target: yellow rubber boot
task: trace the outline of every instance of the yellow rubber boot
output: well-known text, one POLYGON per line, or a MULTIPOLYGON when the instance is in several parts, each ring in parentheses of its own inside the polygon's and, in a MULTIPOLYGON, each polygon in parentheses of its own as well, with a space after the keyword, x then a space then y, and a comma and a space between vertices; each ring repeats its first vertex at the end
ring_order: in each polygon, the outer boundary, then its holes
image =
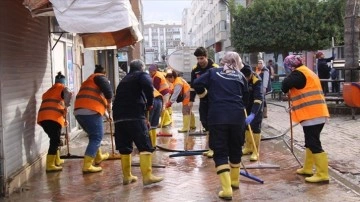
MULTIPOLYGON (((261 134, 259 133, 254 133, 253 135, 254 137, 255 145, 257 149, 258 153, 259 152, 259 148, 261 139, 261 134)), ((258 159, 259 154, 257 153, 253 150, 252 155, 250 157, 250 161, 257 161, 258 159)))
POLYGON ((93 166, 94 158, 90 156, 84 156, 84 162, 83 167, 82 169, 83 173, 93 173, 102 171, 102 168, 101 167, 97 167, 93 166))
POLYGON ((164 127, 168 126, 172 123, 171 118, 169 114, 169 111, 167 110, 163 110, 162 113, 161 119, 164 119, 160 121, 162 122, 162 127, 164 127))
POLYGON ((132 175, 131 172, 131 154, 122 154, 121 157, 121 163, 123 175, 123 185, 127 185, 131 183, 135 182, 139 179, 137 177, 132 175))
POLYGON ((204 152, 203 151, 203 155, 208 157, 209 158, 213 158, 214 152, 213 150, 209 149, 208 151, 204 152))
POLYGON ((313 175, 313 171, 314 159, 313 155, 310 149, 308 148, 306 148, 305 151, 305 155, 304 166, 301 168, 296 170, 296 173, 302 175, 311 176, 313 175))
POLYGON ((243 155, 248 155, 252 153, 253 151, 252 140, 250 134, 250 133, 247 129, 245 132, 245 141, 244 148, 242 150, 243 155))
POLYGON ((47 155, 46 164, 46 172, 54 172, 61 171, 62 169, 62 167, 58 166, 55 165, 55 161, 56 155, 47 155))
POLYGON ((141 152, 140 155, 140 167, 143 178, 143 184, 144 186, 159 182, 163 180, 165 178, 154 176, 152 173, 152 154, 149 152, 141 152))
POLYGON ((230 172, 229 174, 230 169, 228 164, 224 164, 224 165, 219 166, 215 169, 217 169, 217 174, 219 175, 221 183, 222 189, 218 194, 219 197, 225 200, 232 200, 232 192, 231 181, 230 172))
POLYGON ((195 116, 193 112, 191 112, 190 123, 190 130, 196 130, 195 116))
POLYGON ((306 182, 315 183, 329 183, 328 165, 328 161, 327 154, 324 152, 321 153, 313 154, 316 170, 316 172, 313 176, 309 177, 306 177, 305 180, 306 182))
POLYGON ((180 133, 184 133, 188 132, 189 129, 190 119, 191 118, 190 115, 183 115, 183 125, 182 129, 179 129, 178 132, 180 133))
POLYGON ((157 143, 157 139, 155 138, 157 138, 156 129, 150 129, 149 132, 150 139, 152 144, 152 147, 156 147, 157 143))
POLYGON ((60 152, 58 149, 56 154, 55 165, 57 166, 61 166, 64 162, 64 160, 62 159, 60 159, 60 152))
POLYGON ((109 153, 107 152, 103 154, 100 148, 99 148, 96 155, 95 160, 95 165, 99 165, 102 161, 107 160, 109 157, 109 153))
POLYGON ((167 108, 166 109, 168 112, 170 117, 172 117, 173 111, 172 112, 172 107, 167 108))
POLYGON ((172 117, 172 109, 166 108, 166 112, 168 116, 169 122, 169 124, 167 125, 169 125, 173 122, 172 117))
POLYGON ((240 163, 238 164, 230 164, 230 173, 231 183, 231 187, 234 189, 239 189, 240 181, 239 182, 240 168, 240 163))

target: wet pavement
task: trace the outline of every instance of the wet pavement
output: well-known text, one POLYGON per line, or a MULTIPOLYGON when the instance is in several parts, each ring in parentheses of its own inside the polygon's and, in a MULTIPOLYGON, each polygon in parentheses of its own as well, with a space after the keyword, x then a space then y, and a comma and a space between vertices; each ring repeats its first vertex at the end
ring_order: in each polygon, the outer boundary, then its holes
MULTIPOLYGON (((217 193, 221 189, 219 179, 216 173, 213 160, 200 155, 192 156, 170 157, 168 156, 177 152, 169 152, 158 149, 154 152, 153 163, 165 168, 153 168, 153 174, 165 177, 164 181, 150 186, 142 186, 140 169, 137 165, 132 167, 132 173, 139 177, 139 181, 130 185, 122 186, 122 176, 120 160, 107 160, 101 164, 103 171, 99 173, 87 174, 82 174, 82 159, 66 159, 62 172, 54 173, 45 173, 45 168, 27 182, 18 193, 14 193, 9 197, 0 201, 36 201, 40 202, 51 201, 160 201, 184 201, 188 202, 195 201, 205 202, 212 201, 223 201, 218 198, 217 193)), ((304 177, 294 174, 295 170, 300 167, 298 162, 284 142, 289 143, 290 132, 285 133, 289 126, 289 117, 282 106, 287 106, 287 102, 270 101, 275 103, 269 105, 268 112, 269 118, 264 120, 263 129, 263 136, 272 140, 261 141, 260 154, 260 163, 251 163, 248 156, 243 157, 244 167, 255 167, 259 169, 246 169, 249 173, 263 180, 264 185, 244 176, 240 176, 240 190, 234 190, 233 201, 360 201, 360 195, 356 192, 359 188, 357 179, 359 149, 356 129, 360 129, 358 121, 349 120, 351 116, 341 116, 332 118, 331 122, 325 126, 322 138, 323 145, 329 156, 330 171, 331 176, 329 184, 313 184, 305 183, 304 177), (281 168, 263 168, 270 166, 278 166, 281 168), (282 134, 286 135, 273 139, 271 138, 282 134)), ((207 149, 206 136, 192 136, 186 139, 184 134, 178 134, 177 130, 182 125, 180 105, 175 105, 173 117, 174 121, 173 127, 162 132, 172 133, 173 137, 158 137, 159 146, 175 150, 196 150, 207 149)), ((70 142, 70 153, 74 155, 83 155, 87 142, 87 135, 81 134, 70 142)), ((295 126, 293 131, 294 141, 294 153, 301 161, 303 140, 301 126, 295 126)), ((112 152, 110 135, 106 134, 102 143, 102 150, 112 152)), ((134 150, 133 157, 134 164, 138 163, 138 153, 134 150)), ((66 147, 61 149, 64 156, 67 152, 66 147)), ((195 109, 198 124, 199 126, 197 109, 195 109)))

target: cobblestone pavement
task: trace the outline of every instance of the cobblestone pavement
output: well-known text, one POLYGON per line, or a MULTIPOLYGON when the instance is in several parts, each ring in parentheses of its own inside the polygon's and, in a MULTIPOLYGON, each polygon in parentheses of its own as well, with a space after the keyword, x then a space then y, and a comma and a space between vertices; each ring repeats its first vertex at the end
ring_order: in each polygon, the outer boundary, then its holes
MULTIPOLYGON (((320 137, 323 148, 328 154, 330 167, 332 172, 350 183, 349 186, 360 187, 360 162, 359 158, 360 152, 360 123, 359 119, 353 120, 350 115, 331 115, 330 119, 325 125, 320 137)), ((263 120, 263 130, 270 134, 281 134, 287 131, 290 127, 289 116, 285 109, 288 108, 288 102, 284 101, 268 100, 268 118, 263 120)), ((296 148, 302 151, 304 148, 304 139, 302 127, 299 125, 293 127, 293 136, 295 148, 296 148)), ((290 131, 286 133, 287 140, 292 135, 290 131)))
MULTIPOLYGON (((155 201, 170 202, 175 201, 198 202, 221 201, 217 196, 217 192, 221 189, 219 179, 216 174, 213 160, 201 155, 169 158, 169 155, 174 153, 157 149, 154 153, 153 163, 165 168, 153 168, 154 175, 165 176, 165 180, 154 185, 142 186, 140 168, 135 164, 139 161, 137 152, 134 150, 132 173, 139 177, 139 181, 126 186, 122 185, 122 176, 120 160, 107 160, 101 164, 103 171, 99 173, 87 174, 81 174, 82 159, 66 159, 62 172, 56 173, 45 173, 45 168, 41 168, 38 174, 30 179, 18 192, 0 201, 35 201, 39 202, 52 201, 89 201, 94 202, 121 201, 155 201)), ((358 171, 359 166, 355 162, 357 156, 360 151, 356 143, 356 134, 353 134, 359 126, 356 121, 339 117, 334 117, 324 130, 322 140, 325 150, 329 153, 330 163, 332 168, 330 183, 321 185, 305 183, 304 177, 295 174, 294 171, 299 168, 299 164, 285 144, 281 137, 267 141, 262 141, 260 155, 261 161, 257 163, 250 163, 249 156, 243 156, 243 162, 248 167, 255 167, 259 169, 246 169, 249 173, 263 180, 264 185, 244 176, 240 176, 240 190, 234 190, 233 201, 297 201, 346 201, 353 202, 360 200, 360 196, 356 191, 356 187, 351 187, 345 177, 340 179, 341 173, 336 171, 335 167, 342 171, 358 171), (270 165, 279 166, 279 169, 263 168, 270 165), (343 162, 342 165, 336 166, 338 161, 343 162), (344 169, 351 166, 351 169, 344 169)), ((206 137, 202 136, 190 137, 184 144, 184 134, 179 134, 175 131, 181 126, 181 111, 179 105, 175 105, 173 117, 174 123, 169 132, 174 135, 170 137, 159 137, 157 142, 160 146, 175 150, 198 150, 206 148, 206 137)), ((282 133, 289 128, 289 120, 284 108, 269 104, 269 118, 264 120, 264 137, 273 137, 282 133)), ((71 142, 70 152, 74 155, 83 155, 87 141, 87 135, 80 135, 71 142)), ((302 158, 301 145, 303 145, 301 126, 295 126, 293 132, 295 141, 294 154, 302 158)), ((111 146, 110 135, 105 135, 102 145, 103 150, 111 152, 111 146)), ((66 147, 62 149, 62 154, 67 154, 66 147)), ((287 103, 275 103, 284 107, 287 103)), ((288 132, 285 137, 289 136, 288 132)))

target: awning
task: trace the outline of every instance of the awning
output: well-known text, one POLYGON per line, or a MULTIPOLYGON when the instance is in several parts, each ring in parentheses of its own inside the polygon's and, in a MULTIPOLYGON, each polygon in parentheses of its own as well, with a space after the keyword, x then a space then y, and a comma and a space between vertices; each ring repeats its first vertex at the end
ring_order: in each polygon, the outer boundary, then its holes
POLYGON ((143 39, 142 35, 138 27, 139 25, 138 21, 133 11, 129 0, 98 0, 94 1, 74 0, 24 0, 23 4, 28 8, 34 17, 41 16, 55 16, 60 26, 64 31, 72 33, 77 33, 82 37, 83 43, 85 48, 115 46, 119 48, 134 44, 143 39))
POLYGON ((122 30, 113 32, 99 33, 92 33, 80 34, 81 38, 82 37, 84 48, 99 47, 114 46, 114 45, 118 48, 119 48, 135 44, 138 40, 133 36, 138 36, 137 34, 131 33, 135 31, 133 30, 135 29, 127 28, 122 30))

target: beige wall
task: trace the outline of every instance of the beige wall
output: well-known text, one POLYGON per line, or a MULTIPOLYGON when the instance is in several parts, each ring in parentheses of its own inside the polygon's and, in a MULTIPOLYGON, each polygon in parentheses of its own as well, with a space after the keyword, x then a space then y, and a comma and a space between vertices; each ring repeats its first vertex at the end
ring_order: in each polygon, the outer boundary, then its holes
MULTIPOLYGON (((134 59, 140 59, 144 60, 144 56, 143 51, 144 51, 143 40, 139 42, 132 46, 128 47, 128 58, 129 62, 134 59)), ((139 28, 141 33, 143 33, 143 27, 142 10, 143 12, 142 4, 141 0, 130 0, 130 2, 132 6, 133 11, 139 22, 139 28)))

